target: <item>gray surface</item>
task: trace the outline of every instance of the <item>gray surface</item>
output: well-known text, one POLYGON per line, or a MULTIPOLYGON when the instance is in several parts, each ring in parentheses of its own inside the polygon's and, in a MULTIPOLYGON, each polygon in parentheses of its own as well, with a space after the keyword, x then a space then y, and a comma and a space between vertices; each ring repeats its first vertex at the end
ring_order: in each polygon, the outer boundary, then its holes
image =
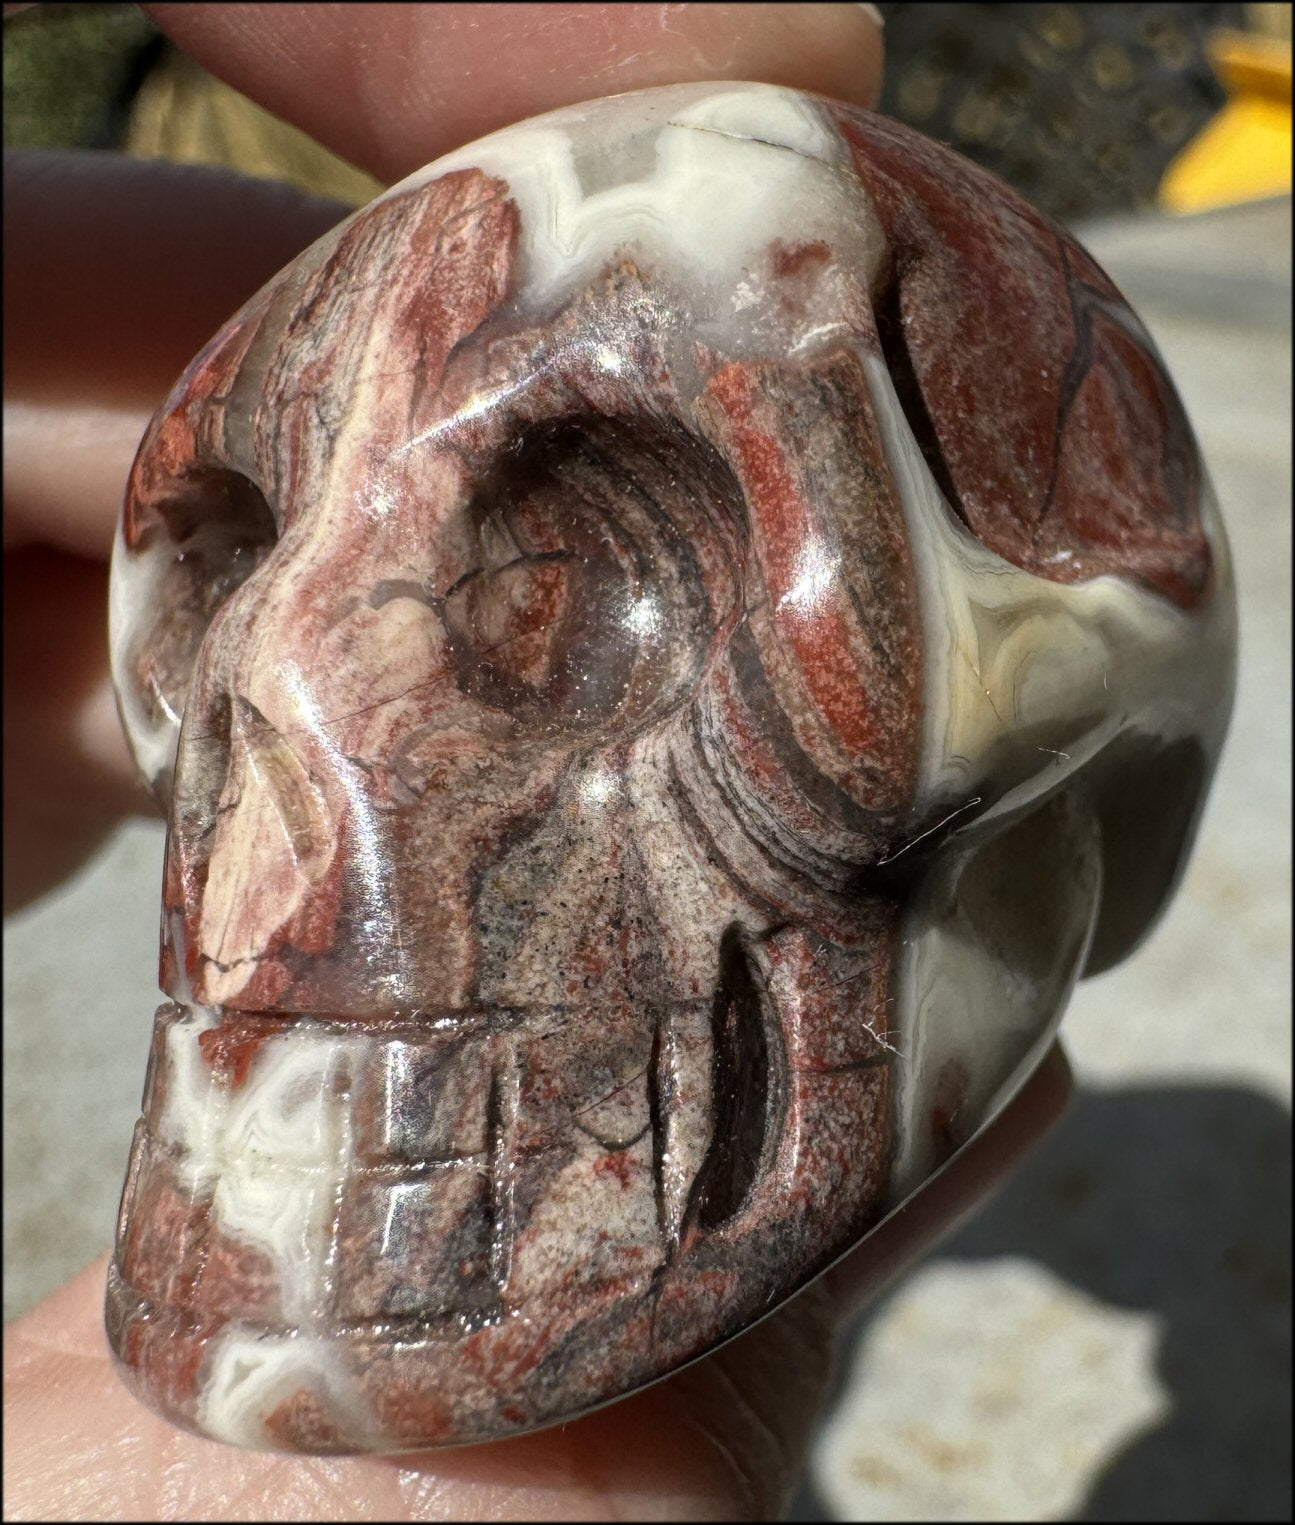
MULTIPOLYGON (((1071 1119, 988 1211, 897 1287, 859 1327, 843 1359, 841 1391, 795 1511, 803 1519, 1261 1519, 1289 1517, 1290 949, 1290 203, 1284 200, 1178 222, 1153 219, 1092 230, 1087 240, 1155 332, 1192 414, 1231 530, 1240 589, 1243 651, 1237 715, 1196 854, 1176 904, 1157 933, 1128 965, 1080 988, 1064 1028, 1082 1091, 1071 1119)), ((126 825, 73 881, 5 923, 5 1314, 20 1312, 109 1244, 157 995, 154 975, 162 827, 138 822, 126 825)))
POLYGON ((159 821, 124 825, 75 878, 5 922, 4 1015, 4 1315, 6 1320, 21 1312, 109 1246, 148 1054, 152 1015, 161 998, 155 981, 163 826, 159 821))

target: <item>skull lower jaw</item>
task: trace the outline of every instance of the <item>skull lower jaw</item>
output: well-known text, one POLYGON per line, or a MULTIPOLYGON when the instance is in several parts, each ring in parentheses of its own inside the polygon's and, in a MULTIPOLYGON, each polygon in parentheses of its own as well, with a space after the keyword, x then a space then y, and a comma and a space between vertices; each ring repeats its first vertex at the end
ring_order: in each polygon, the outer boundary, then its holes
POLYGON ((451 1009, 367 1018, 167 1006, 160 1011, 152 1067, 125 1200, 108 1312, 115 1350, 148 1401, 191 1429, 244 1446, 312 1451, 393 1451, 497 1437, 570 1417, 665 1374, 745 1327, 861 1238, 892 1202, 916 1189, 978 1125, 1038 1053, 1082 964, 1100 897, 1100 834, 1088 806, 1064 792, 1013 828, 955 851, 901 920, 879 919, 872 936, 850 951, 790 925, 752 939, 735 926, 722 938, 715 991, 703 999, 657 999, 624 991, 568 1007, 451 1009))
POLYGON ((160 1009, 144 1113, 135 1141, 109 1295, 109 1331, 130 1380, 175 1420, 204 1434, 247 1446, 318 1451, 395 1450, 487 1438, 564 1418, 660 1375, 738 1329, 788 1284, 805 1247, 794 1235, 762 1271, 752 1250, 700 1226, 697 1181, 714 1159, 712 1003, 693 1001, 620 1028, 595 1009, 502 1014, 458 1011, 417 1023, 225 1012, 168 1005, 160 1009))

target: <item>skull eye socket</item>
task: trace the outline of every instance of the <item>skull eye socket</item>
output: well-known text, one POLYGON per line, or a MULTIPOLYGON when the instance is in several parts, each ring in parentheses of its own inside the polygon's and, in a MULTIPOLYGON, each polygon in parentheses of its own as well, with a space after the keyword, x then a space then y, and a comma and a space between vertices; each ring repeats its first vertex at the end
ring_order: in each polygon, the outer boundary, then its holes
POLYGON ((518 557, 496 568, 485 568, 468 574, 446 598, 445 614, 467 687, 481 697, 513 710, 546 700, 563 708, 580 707, 569 690, 579 683, 581 674, 572 671, 572 648, 580 643, 581 609, 575 586, 586 571, 569 551, 518 557))
POLYGON ((136 757, 151 787, 165 799, 169 788, 180 722, 199 649, 215 614, 263 563, 278 540, 278 525, 266 499, 254 482, 234 470, 213 467, 191 469, 167 482, 162 492, 137 496, 127 505, 128 548, 119 547, 113 576, 129 597, 130 618, 114 630, 115 664, 126 726, 136 757))
POLYGON ((668 419, 584 417, 532 426, 485 471, 471 506, 470 536, 479 562, 445 593, 443 613, 462 688, 488 705, 507 711, 526 728, 561 736, 629 725, 637 730, 667 715, 693 692, 740 607, 742 498, 738 484, 711 448, 668 419))

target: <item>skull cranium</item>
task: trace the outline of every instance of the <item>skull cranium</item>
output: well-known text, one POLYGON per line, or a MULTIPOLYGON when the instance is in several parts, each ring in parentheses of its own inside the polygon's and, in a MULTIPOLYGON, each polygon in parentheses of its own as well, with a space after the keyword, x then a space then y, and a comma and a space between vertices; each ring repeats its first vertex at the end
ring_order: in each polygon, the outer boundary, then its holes
POLYGON ((391 1450, 493 1437, 563 1418, 661 1375, 743 1328, 853 1245, 993 1115, 1044 1049, 1075 978, 1124 954, 1152 922, 1185 856, 1231 703, 1233 620, 1226 548, 1180 405, 1141 326, 1084 252, 982 172, 893 123, 769 86, 686 86, 576 107, 498 134, 422 171, 334 230, 252 300, 196 359, 148 430, 132 475, 113 575, 113 648, 122 712, 139 763, 169 807, 159 1022, 109 1285, 109 1330, 130 1382, 177 1422, 240 1444, 310 1450, 391 1450))

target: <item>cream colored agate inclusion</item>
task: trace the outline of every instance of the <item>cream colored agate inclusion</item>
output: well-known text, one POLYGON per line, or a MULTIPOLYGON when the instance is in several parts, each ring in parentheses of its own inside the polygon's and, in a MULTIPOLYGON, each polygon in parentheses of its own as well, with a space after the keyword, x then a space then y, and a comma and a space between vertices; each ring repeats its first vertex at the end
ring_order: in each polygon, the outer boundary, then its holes
MULTIPOLYGON (((1170 740, 1199 734, 1202 715, 1217 716, 1230 679, 1235 616, 1229 554, 1210 489, 1203 487, 1202 514, 1213 555, 1214 585, 1203 606, 1189 614, 1146 587, 1110 573, 1071 585, 1045 579, 1009 564, 973 536, 949 510, 909 428, 885 363, 862 354, 887 456, 903 503, 917 576, 924 659, 922 748, 914 823, 943 822, 988 852, 1007 820, 1069 793, 1083 766, 1127 730, 1170 740), (1020 781, 994 796, 991 766, 1020 781)), ((898 1038, 895 1199, 900 1200, 927 1179, 936 1158, 928 1124, 950 1064, 968 1077, 965 1108, 983 1126, 1047 1045, 1086 956, 1102 893, 1099 824, 1072 818, 1055 826, 1068 837, 1041 840, 1037 848, 1083 864, 1065 882, 1058 873, 1049 889, 1070 914, 1049 918, 1038 903, 1013 906, 1003 893, 1003 935, 1033 934, 1040 978, 994 954, 994 939, 973 936, 959 909, 959 877, 972 867, 954 847, 906 910, 896 977, 898 1038)), ((1017 869, 1027 876, 1032 865, 1021 856, 1017 869)), ((1219 737, 1201 737, 1211 750, 1219 737)))

